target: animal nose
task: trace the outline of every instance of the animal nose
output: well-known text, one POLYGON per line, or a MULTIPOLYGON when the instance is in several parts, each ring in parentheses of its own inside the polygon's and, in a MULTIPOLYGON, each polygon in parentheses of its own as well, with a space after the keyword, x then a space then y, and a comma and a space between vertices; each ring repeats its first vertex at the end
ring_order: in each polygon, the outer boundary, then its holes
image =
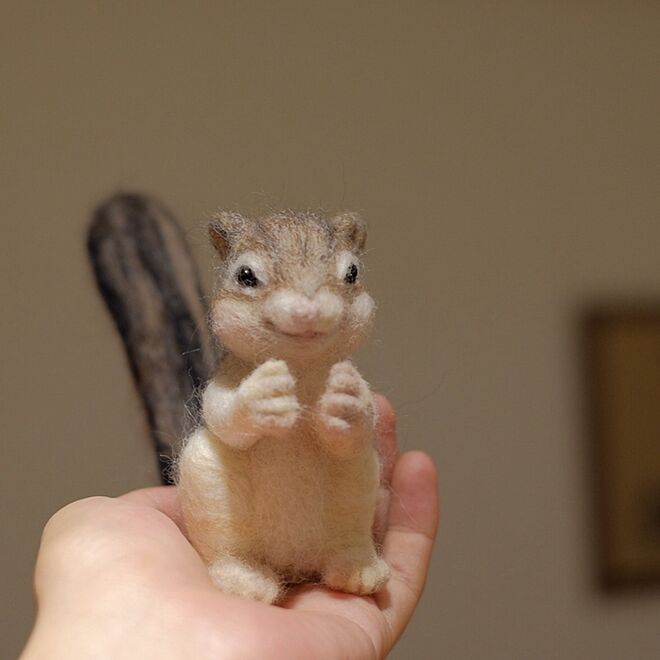
POLYGON ((311 296, 305 292, 288 289, 275 292, 267 299, 264 308, 264 317, 279 330, 289 334, 298 334, 308 332, 324 332, 332 330, 336 325, 341 317, 343 309, 342 300, 335 294, 321 289, 311 296))
POLYGON ((300 322, 311 322, 317 319, 319 315, 320 309, 318 302, 312 300, 305 296, 299 296, 293 301, 290 309, 290 313, 294 320, 300 322))

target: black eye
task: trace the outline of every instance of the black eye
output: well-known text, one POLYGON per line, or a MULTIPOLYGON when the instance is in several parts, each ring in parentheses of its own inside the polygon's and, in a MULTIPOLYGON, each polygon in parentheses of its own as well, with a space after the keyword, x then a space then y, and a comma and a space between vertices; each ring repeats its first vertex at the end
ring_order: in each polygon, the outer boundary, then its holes
POLYGON ((357 265, 353 263, 348 268, 344 277, 344 281, 349 284, 355 283, 358 277, 358 269, 357 265))
POLYGON ((248 287, 256 287, 260 283, 258 279, 251 268, 247 266, 240 266, 236 274, 237 280, 241 286, 248 287))

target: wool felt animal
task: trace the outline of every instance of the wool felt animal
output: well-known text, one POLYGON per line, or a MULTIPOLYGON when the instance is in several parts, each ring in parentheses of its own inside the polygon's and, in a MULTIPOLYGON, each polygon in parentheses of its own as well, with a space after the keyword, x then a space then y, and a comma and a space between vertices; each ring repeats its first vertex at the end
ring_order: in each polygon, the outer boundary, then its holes
POLYGON ((356 594, 369 594, 381 589, 389 576, 388 566, 379 555, 371 533, 379 497, 386 497, 379 485, 380 463, 374 446, 375 410, 371 389, 348 358, 365 336, 373 320, 374 304, 362 281, 362 265, 366 236, 365 224, 357 214, 346 213, 331 217, 310 213, 283 212, 252 220, 240 214, 223 212, 216 215, 209 226, 210 238, 221 259, 211 310, 211 328, 225 351, 220 368, 205 389, 202 400, 202 423, 186 440, 178 462, 178 488, 188 536, 208 566, 211 579, 221 590, 270 603, 280 599, 287 584, 314 579, 332 588, 356 594))

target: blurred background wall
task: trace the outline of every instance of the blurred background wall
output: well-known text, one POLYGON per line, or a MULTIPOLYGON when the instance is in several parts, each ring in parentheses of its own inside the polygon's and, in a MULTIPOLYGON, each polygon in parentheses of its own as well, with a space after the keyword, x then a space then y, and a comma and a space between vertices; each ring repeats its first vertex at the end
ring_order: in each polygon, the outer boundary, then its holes
POLYGON ((2 352, 2 653, 12 658, 24 642, 32 621, 31 573, 41 527, 55 510, 72 499, 94 494, 114 494, 157 482, 157 472, 118 337, 96 292, 84 250, 84 230, 94 203, 120 188, 158 195, 180 217, 204 272, 211 260, 202 226, 206 213, 218 206, 284 205, 358 209, 370 222, 369 280, 380 307, 376 334, 360 360, 370 380, 393 400, 399 412, 402 448, 421 447, 435 456, 441 475, 443 525, 425 598, 394 658, 651 660, 660 654, 660 594, 652 591, 605 598, 593 589, 590 504, 577 325, 581 307, 604 297, 660 296, 660 3, 640 1, 504 2, 105 2, 4 2, 0 5, 0 117, 2 352))

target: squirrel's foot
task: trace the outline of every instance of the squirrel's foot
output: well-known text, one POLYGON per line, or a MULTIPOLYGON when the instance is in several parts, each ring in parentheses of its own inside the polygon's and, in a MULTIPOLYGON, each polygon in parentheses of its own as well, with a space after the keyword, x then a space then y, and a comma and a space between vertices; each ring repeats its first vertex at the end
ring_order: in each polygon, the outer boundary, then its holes
POLYGON ((270 568, 260 564, 252 563, 232 557, 224 557, 213 562, 208 567, 210 578, 216 586, 226 593, 240 596, 267 603, 274 603, 281 594, 281 582, 279 576, 270 568))
POLYGON ((383 559, 374 554, 368 561, 353 560, 349 557, 330 563, 328 567, 324 572, 322 578, 324 584, 333 589, 359 595, 367 595, 377 592, 386 582, 390 575, 389 567, 383 559))

